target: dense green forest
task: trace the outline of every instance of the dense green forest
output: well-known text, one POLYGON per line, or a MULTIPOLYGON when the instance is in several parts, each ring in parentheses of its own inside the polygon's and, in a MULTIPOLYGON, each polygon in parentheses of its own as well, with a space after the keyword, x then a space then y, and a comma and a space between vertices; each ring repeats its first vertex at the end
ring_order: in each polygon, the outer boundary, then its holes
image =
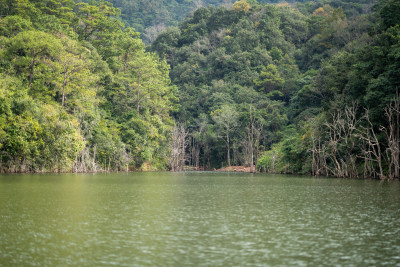
POLYGON ((85 171, 140 169, 164 169, 168 167, 169 137, 174 123, 169 113, 176 108, 176 87, 170 84, 168 64, 153 53, 146 52, 138 33, 132 28, 126 28, 118 19, 119 11, 106 2, 79 3, 69 0, 38 1, 32 0, 0 0, 0 170, 4 172, 69 171, 85 171))
MULTIPOLYGON (((231 8, 235 0, 109 0, 114 6, 121 9, 121 15, 120 17, 127 26, 133 27, 140 33, 143 40, 147 43, 154 41, 158 34, 170 26, 176 26, 189 14, 201 7, 214 6, 224 6, 227 8, 231 8)), ((369 0, 361 0, 356 3, 346 0, 338 0, 336 1, 331 1, 329 4, 336 8, 342 6, 351 14, 358 14, 362 13, 363 4, 368 4, 372 2, 369 0)), ((284 1, 278 0, 247 0, 247 3, 253 6, 260 4, 273 3, 278 3, 284 1)), ((305 0, 290 0, 285 2, 296 3, 308 2, 305 0)), ((322 6, 324 1, 317 1, 322 6)), ((86 2, 90 2, 90 0, 86 0, 86 2)))
POLYGON ((399 1, 361 2, 347 2, 343 7, 335 5, 335 1, 319 3, 264 5, 258 4, 253 6, 242 0, 235 3, 232 8, 220 7, 200 8, 176 27, 163 32, 152 44, 151 49, 167 60, 171 67, 170 76, 173 84, 178 86, 181 106, 175 117, 185 128, 190 140, 187 151, 190 166, 203 166, 207 169, 221 167, 221 161, 225 165, 257 165, 257 170, 271 172, 298 173, 344 177, 399 178, 399 105, 397 88, 400 82, 400 50, 399 1))
POLYGON ((253 0, 221 3, 200 1, 170 1, 163 6, 163 1, 123 1, 118 3, 122 11, 105 1, 39 0, 0 0, 0 171, 5 172, 147 170, 165 169, 180 170, 187 166, 199 169, 210 169, 233 165, 244 165, 265 172, 294 173, 346 177, 392 179, 399 178, 399 144, 400 106, 398 89, 400 81, 400 5, 399 0, 321 1, 315 2, 266 4, 253 0), (149 47, 143 43, 138 32, 124 24, 142 28, 172 17, 166 25, 175 24, 181 17, 164 13, 163 9, 182 15, 203 4, 216 4, 198 8, 177 25, 153 36, 157 37, 149 47), (153 20, 146 21, 146 16, 151 16, 153 20), (141 12, 139 6, 146 4, 141 12))
MULTIPOLYGON (((230 7, 235 0, 121 0, 109 0, 114 6, 121 9, 121 19, 129 26, 133 27, 138 31, 142 33, 142 38, 147 42, 152 42, 158 34, 169 26, 177 26, 187 15, 200 7, 212 5, 213 6, 218 6, 222 5, 230 7)), ((250 0, 248 2, 256 3, 258 1, 250 0)), ((267 1, 263 0, 260 2, 265 2, 267 1)), ((273 0, 268 2, 274 2, 273 0)))

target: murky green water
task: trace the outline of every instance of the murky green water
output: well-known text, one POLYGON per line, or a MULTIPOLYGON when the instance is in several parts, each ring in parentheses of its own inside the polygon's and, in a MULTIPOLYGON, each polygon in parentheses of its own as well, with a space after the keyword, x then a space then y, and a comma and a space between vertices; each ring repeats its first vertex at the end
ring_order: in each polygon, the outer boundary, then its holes
POLYGON ((284 176, 208 173, 125 173, 117 174, 75 175, 71 174, 53 175, 0 175, 0 266, 264 266, 319 266, 323 265, 364 266, 400 265, 400 186, 398 182, 384 183, 377 181, 366 181, 284 176))

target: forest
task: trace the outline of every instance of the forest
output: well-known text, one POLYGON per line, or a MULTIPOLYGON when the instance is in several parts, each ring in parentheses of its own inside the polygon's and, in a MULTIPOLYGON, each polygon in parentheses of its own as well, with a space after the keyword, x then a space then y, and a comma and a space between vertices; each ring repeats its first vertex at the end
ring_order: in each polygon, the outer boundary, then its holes
POLYGON ((105 1, 87 3, 64 0, 51 1, 1 0, 0 6, 0 169, 4 172, 46 172, 63 171, 86 172, 125 170, 165 169, 168 165, 169 137, 175 121, 169 114, 177 108, 176 87, 171 84, 169 76, 169 65, 153 53, 145 52, 145 46, 134 29, 125 26, 118 18, 120 11, 105 1))
POLYGON ((266 3, 253 0, 224 1, 114 1, 115 6, 107 1, 37 0, 0 0, 0 172, 83 172, 135 170, 210 170, 233 165, 249 166, 251 171, 306 174, 354 178, 399 179, 400 133, 400 2, 396 0, 360 0, 266 3), (150 36, 144 29, 161 24, 150 36), (147 33, 146 44, 140 39, 147 33))
POLYGON ((246 165, 261 171, 276 173, 298 173, 340 177, 394 179, 399 178, 399 75, 400 5, 399 1, 361 2, 348 2, 343 6, 334 6, 334 1, 321 3, 314 2, 292 5, 285 3, 275 5, 267 4, 252 5, 242 0, 234 3, 231 9, 223 7, 199 8, 179 25, 160 34, 150 47, 171 65, 170 76, 173 84, 177 85, 181 108, 173 115, 187 130, 189 164, 210 169, 218 166, 222 161, 224 165, 246 165))
MULTIPOLYGON (((121 9, 120 19, 128 26, 133 27, 139 32, 140 32, 143 40, 146 44, 153 42, 157 35, 171 26, 176 26, 190 13, 201 7, 216 6, 223 6, 229 9, 231 9, 235 0, 109 0, 114 6, 121 9)), ((335 7, 343 6, 351 12, 360 8, 360 4, 339 0, 337 1, 331 1, 331 5, 335 7)), ((256 5, 270 3, 278 3, 283 1, 277 0, 247 0, 247 3, 254 7, 256 5)), ((306 0, 289 0, 290 3, 298 3, 307 2, 306 0)), ((83 2, 91 2, 87 0, 83 2)), ((371 2, 367 0, 366 3, 371 2)))

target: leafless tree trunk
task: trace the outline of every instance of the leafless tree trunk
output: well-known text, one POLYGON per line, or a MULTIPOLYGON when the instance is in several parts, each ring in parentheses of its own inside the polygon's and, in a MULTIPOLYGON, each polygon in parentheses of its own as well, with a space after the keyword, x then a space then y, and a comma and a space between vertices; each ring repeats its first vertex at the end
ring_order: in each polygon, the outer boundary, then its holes
POLYGON ((190 156, 190 164, 195 167, 199 167, 200 161, 200 148, 199 143, 193 135, 190 139, 191 139, 190 156))
POLYGON ((400 151, 400 96, 398 92, 396 97, 385 109, 385 115, 388 122, 388 127, 381 127, 381 129, 385 134, 387 138, 387 143, 386 156, 388 164, 388 179, 399 179, 400 169, 399 163, 400 151))
POLYGON ((328 175, 326 158, 325 157, 325 146, 321 146, 321 142, 320 137, 317 137, 317 135, 315 131, 313 131, 312 138, 312 146, 311 150, 312 154, 312 176, 328 175))
POLYGON ((230 155, 230 142, 229 131, 226 131, 226 135, 227 151, 227 162, 229 167, 231 166, 230 155))
MULTIPOLYGON (((369 169, 371 164, 372 165, 375 161, 378 165, 379 171, 377 174, 381 180, 386 178, 383 171, 382 162, 382 157, 381 144, 380 144, 372 123, 369 117, 369 111, 365 109, 365 114, 362 119, 367 122, 367 126, 360 126, 357 136, 366 143, 362 146, 362 157, 364 160, 364 164, 366 164, 364 172, 371 172, 369 169)), ((375 176, 375 174, 372 175, 375 176)))
POLYGON ((312 173, 314 176, 318 176, 322 175, 323 176, 334 175, 335 172, 328 166, 327 159, 328 158, 327 153, 327 147, 323 142, 321 145, 321 141, 320 137, 317 137, 317 135, 314 131, 312 138, 312 173))
POLYGON ((248 152, 250 167, 250 172, 256 172, 255 168, 254 163, 257 162, 258 156, 258 148, 261 136, 261 134, 263 127, 262 123, 258 122, 254 116, 253 111, 252 105, 250 105, 249 110, 250 119, 249 124, 247 127, 247 132, 248 152))
POLYGON ((321 143, 319 135, 314 133, 312 140, 312 175, 333 175, 339 177, 376 177, 382 180, 387 179, 399 179, 400 171, 400 97, 398 93, 396 97, 385 109, 385 116, 387 120, 386 126, 380 126, 379 130, 385 134, 385 140, 380 140, 379 134, 370 119, 368 110, 366 109, 363 116, 357 120, 357 105, 354 104, 332 115, 332 121, 324 124, 328 129, 328 133, 329 140, 321 143), (387 166, 387 174, 385 174, 385 166, 387 166), (363 168, 358 171, 357 166, 363 168))
POLYGON ((253 173, 254 163, 254 120, 252 112, 252 107, 250 104, 250 124, 247 130, 248 130, 248 136, 250 155, 250 160, 249 158, 250 164, 250 172, 253 173))
POLYGON ((357 106, 355 103, 353 105, 344 109, 344 111, 339 110, 337 113, 333 114, 331 123, 325 123, 329 130, 329 135, 328 150, 329 156, 334 165, 333 171, 332 175, 339 177, 358 177, 356 166, 356 157, 353 151, 355 147, 354 139, 352 138, 358 122, 356 114, 357 106))
POLYGON ((182 125, 178 126, 175 126, 173 130, 172 143, 172 148, 170 160, 169 162, 170 164, 171 171, 179 171, 183 170, 185 163, 186 158, 185 155, 187 143, 187 136, 188 134, 182 125))
POLYGON ((210 162, 211 150, 209 146, 208 142, 205 142, 204 147, 204 152, 203 150, 204 155, 203 160, 203 164, 205 168, 205 169, 210 170, 211 166, 210 162))
POLYGON ((93 172, 96 172, 97 171, 96 156, 97 145, 95 145, 93 149, 93 155, 92 164, 92 168, 93 172))

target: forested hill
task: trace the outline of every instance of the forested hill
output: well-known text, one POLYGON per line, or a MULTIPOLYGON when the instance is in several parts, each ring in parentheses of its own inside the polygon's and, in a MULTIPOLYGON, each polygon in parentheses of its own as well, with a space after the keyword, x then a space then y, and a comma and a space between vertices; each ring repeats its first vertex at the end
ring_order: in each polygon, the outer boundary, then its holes
MULTIPOLYGON (((207 168, 219 167, 223 165, 257 165, 258 170, 271 172, 304 173, 349 177, 399 178, 399 132, 400 110, 397 90, 400 82, 400 1, 383 0, 376 3, 347 1, 345 6, 338 6, 336 1, 321 3, 262 5, 239 0, 231 7, 205 7, 198 9, 177 27, 166 30, 152 43, 151 49, 167 60, 171 67, 170 76, 173 83, 179 87, 180 109, 174 116, 185 128, 190 140, 187 151, 190 155, 186 163, 207 168)), ((183 136, 182 131, 175 134, 177 140, 183 136)))
POLYGON ((176 109, 176 88, 170 84, 168 64, 153 54, 145 52, 145 47, 135 30, 124 26, 118 18, 119 11, 106 2, 77 3, 71 0, 0 0, 0 172, 76 171, 83 172, 106 170, 149 169, 165 169, 168 165, 167 156, 170 150, 169 136, 174 124, 169 111, 176 109))
MULTIPOLYGON (((145 42, 149 43, 153 41, 159 33, 169 26, 176 26, 188 15, 200 7, 215 6, 220 6, 222 5, 230 9, 235 0, 108 0, 116 7, 121 9, 121 19, 129 26, 133 27, 138 31, 142 33, 141 35, 145 42)), ((356 2, 352 0, 339 0, 335 1, 331 1, 329 4, 336 8, 340 6, 345 7, 346 11, 352 14, 359 14, 363 12, 364 4, 370 4, 371 0, 360 0, 356 2)), ((258 4, 286 2, 293 3, 298 3, 309 2, 304 0, 291 0, 287 1, 275 0, 247 0, 248 4, 254 5, 258 4)), ((318 5, 323 6, 325 1, 314 1, 319 3, 318 5)), ((91 2, 87 0, 83 2, 91 2)))

